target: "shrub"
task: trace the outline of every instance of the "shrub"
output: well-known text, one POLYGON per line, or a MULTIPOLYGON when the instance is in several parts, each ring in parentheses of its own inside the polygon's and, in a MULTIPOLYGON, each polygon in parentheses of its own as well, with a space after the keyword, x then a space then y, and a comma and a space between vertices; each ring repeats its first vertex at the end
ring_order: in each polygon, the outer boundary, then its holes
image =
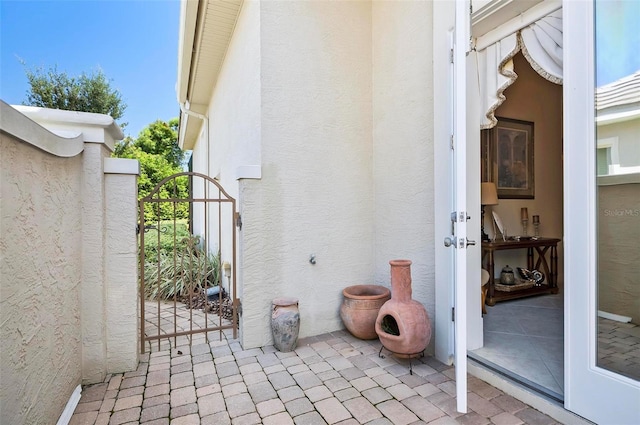
POLYGON ((145 279, 145 298, 150 299, 174 299, 179 299, 185 296, 200 293, 209 287, 220 285, 220 254, 215 255, 207 254, 199 245, 199 236, 189 236, 179 241, 174 254, 173 247, 169 250, 162 249, 157 257, 153 257, 146 261, 144 269, 145 279))

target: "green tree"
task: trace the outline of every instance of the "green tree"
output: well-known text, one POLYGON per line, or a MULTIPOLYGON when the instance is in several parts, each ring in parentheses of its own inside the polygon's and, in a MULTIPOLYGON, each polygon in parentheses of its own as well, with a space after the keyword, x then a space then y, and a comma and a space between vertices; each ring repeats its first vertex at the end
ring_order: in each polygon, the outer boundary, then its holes
POLYGON ((55 66, 46 71, 41 68, 34 70, 27 69, 26 73, 30 87, 24 105, 66 110, 98 113, 110 115, 116 121, 123 117, 126 106, 119 91, 111 87, 111 83, 100 69, 90 74, 82 73, 79 77, 69 76, 65 71, 58 71, 55 66))
MULTIPOLYGON (((149 125, 141 131, 136 139, 128 137, 116 144, 113 156, 123 158, 137 159, 140 164, 140 174, 138 182, 138 191, 139 197, 147 196, 162 180, 174 174, 182 172, 182 163, 184 155, 178 145, 178 118, 166 122, 159 120, 149 125)), ((176 218, 188 218, 188 202, 175 203, 175 211, 173 203, 145 203, 145 221, 155 221, 159 219, 170 219, 174 217, 174 211, 176 218)), ((184 176, 164 184, 157 195, 161 198, 188 198, 188 178, 184 176)))

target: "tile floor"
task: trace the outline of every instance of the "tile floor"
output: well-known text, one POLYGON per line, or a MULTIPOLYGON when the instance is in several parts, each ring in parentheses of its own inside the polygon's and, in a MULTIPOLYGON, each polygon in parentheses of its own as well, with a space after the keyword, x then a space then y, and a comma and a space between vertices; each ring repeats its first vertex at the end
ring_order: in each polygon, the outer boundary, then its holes
POLYGON ((104 382, 83 388, 82 397, 71 420, 71 424, 262 424, 425 424, 556 424, 555 420, 474 377, 468 376, 468 394, 469 412, 463 415, 456 412, 454 369, 428 356, 413 362, 413 374, 409 374, 407 361, 389 357, 379 358, 379 341, 361 341, 343 331, 302 339, 294 352, 280 353, 271 346, 245 350, 225 332, 213 334, 207 342, 202 335, 195 338, 191 346, 185 336, 178 339, 178 346, 170 349, 163 346, 142 356, 137 371, 109 376, 104 382))
MULTIPOLYGON (((562 294, 526 298, 498 303, 492 307, 487 307, 487 313, 484 317, 484 347, 470 352, 470 357, 504 372, 510 375, 516 375, 515 379, 557 401, 562 401, 564 397, 564 344, 563 335, 564 319, 562 294)), ((598 317, 598 365, 640 381, 640 327, 629 323, 622 323, 598 317)))
POLYGON ((531 297, 497 303, 494 307, 487 306, 487 313, 484 317, 484 347, 470 352, 471 358, 487 361, 521 378, 521 382, 537 390, 558 401, 563 400, 564 384, 564 369, 563 354, 564 348, 563 299, 562 294, 531 297))

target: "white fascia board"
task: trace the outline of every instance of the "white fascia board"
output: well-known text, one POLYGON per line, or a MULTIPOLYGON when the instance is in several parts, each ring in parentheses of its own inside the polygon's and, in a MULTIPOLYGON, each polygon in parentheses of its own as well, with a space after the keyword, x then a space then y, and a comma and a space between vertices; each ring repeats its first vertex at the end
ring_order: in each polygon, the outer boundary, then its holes
POLYGON ((193 54, 196 25, 198 18, 199 0, 181 0, 180 24, 178 50, 178 65, 176 87, 178 102, 183 105, 187 100, 187 93, 191 76, 191 67, 193 54))
POLYGON ((640 109, 631 110, 620 112, 607 113, 603 114, 598 113, 596 120, 596 125, 604 125, 633 120, 640 118, 640 109))

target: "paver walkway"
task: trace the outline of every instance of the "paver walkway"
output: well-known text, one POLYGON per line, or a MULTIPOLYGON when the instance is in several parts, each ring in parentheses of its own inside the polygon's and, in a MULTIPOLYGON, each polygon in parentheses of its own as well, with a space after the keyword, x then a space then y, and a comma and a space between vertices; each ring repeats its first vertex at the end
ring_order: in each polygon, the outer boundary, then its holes
MULTIPOLYGON (((192 337, 190 346, 188 337, 178 337, 177 348, 169 348, 168 342, 149 344, 153 352, 142 355, 137 371, 110 376, 102 383, 83 388, 82 396, 70 424, 210 424, 214 425, 235 424, 296 425, 333 424, 480 424, 512 425, 521 424, 556 424, 554 420, 471 375, 468 379, 468 396, 469 414, 456 413, 454 370, 431 357, 413 360, 413 374, 409 373, 408 362, 391 356, 379 357, 380 341, 360 341, 344 331, 299 340, 297 350, 287 353, 278 352, 273 346, 245 350, 226 332, 210 332, 208 343, 203 333, 192 337)), ((194 310, 187 313, 183 306, 178 315, 183 328, 201 320, 201 312, 194 310)), ((173 308, 173 304, 161 306, 161 315, 166 315, 165 309, 173 308)))

